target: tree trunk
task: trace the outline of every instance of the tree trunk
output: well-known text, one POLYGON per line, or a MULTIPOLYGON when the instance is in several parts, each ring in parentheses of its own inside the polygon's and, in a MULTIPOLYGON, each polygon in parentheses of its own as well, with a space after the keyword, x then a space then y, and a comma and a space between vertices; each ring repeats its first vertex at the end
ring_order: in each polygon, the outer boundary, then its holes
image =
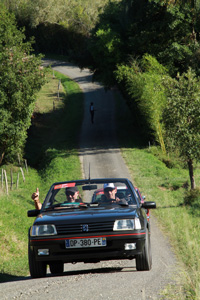
POLYGON ((6 152, 3 152, 0 156, 0 164, 1 166, 5 153, 6 152))
POLYGON ((191 159, 189 159, 188 162, 189 173, 191 185, 191 189, 195 189, 196 185, 195 184, 194 174, 193 165, 193 160, 191 159))

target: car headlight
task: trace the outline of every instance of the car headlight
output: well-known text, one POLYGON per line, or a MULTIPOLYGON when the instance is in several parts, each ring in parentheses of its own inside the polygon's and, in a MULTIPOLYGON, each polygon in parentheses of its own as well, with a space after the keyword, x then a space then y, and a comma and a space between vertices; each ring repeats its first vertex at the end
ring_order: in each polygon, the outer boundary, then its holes
POLYGON ((136 230, 141 229, 141 224, 139 218, 134 218, 136 219, 127 219, 117 220, 114 222, 113 231, 126 230, 134 230, 134 229, 136 230))
POLYGON ((51 224, 46 224, 42 225, 33 225, 30 233, 31 236, 39 236, 52 235, 56 235, 57 233, 55 225, 51 224))

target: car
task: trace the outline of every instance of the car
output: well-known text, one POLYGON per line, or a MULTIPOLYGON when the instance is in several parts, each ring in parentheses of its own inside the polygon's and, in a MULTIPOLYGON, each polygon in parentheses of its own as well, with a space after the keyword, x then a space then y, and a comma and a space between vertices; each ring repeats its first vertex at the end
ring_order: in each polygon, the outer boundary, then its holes
POLYGON ((151 269, 152 265, 152 260, 150 235, 151 231, 145 210, 148 209, 156 208, 156 202, 140 202, 135 189, 131 181, 126 178, 100 178, 96 179, 89 179, 59 182, 52 184, 48 192, 40 210, 34 209, 27 212, 28 217, 35 217, 33 224, 29 229, 28 238, 28 247, 29 267, 31 278, 45 277, 47 272, 47 265, 53 275, 63 273, 65 263, 76 263, 80 262, 89 263, 95 263, 101 261, 126 259, 131 260, 136 259, 136 271, 147 271, 151 269), (126 200, 122 201, 94 202, 94 195, 102 195, 102 190, 105 184, 112 185, 118 187, 126 193, 126 200), (68 187, 74 187, 78 190, 79 198, 73 202, 68 202, 65 192, 68 187))
MULTIPOLYGON (((146 198, 144 195, 143 197, 138 187, 135 187, 135 189, 141 203, 145 203, 144 202, 146 198)), ((148 221, 149 221, 150 216, 150 212, 149 209, 146 209, 146 213, 148 221)))

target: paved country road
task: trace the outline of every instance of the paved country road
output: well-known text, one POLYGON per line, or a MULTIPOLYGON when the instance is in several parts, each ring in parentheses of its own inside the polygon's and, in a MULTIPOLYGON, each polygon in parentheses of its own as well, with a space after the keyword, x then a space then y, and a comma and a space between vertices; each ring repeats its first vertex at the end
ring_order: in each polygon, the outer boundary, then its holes
MULTIPOLYGON (((176 268, 176 260, 168 242, 159 229, 156 219, 151 217, 151 235, 153 262, 153 266, 151 271, 141 272, 137 272, 135 266, 135 260, 114 261, 102 262, 95 264, 85 264, 81 263, 73 264, 65 264, 65 271, 63 276, 51 276, 49 273, 46 278, 34 279, 27 277, 20 278, 19 280, 0 284, 0 299, 8 299, 59 300, 63 299, 70 300, 93 300, 110 299, 137 300, 160 299, 160 293, 168 283, 173 282, 174 271, 176 268)), ((87 70, 82 71, 78 68, 67 63, 58 63, 54 62, 52 66, 54 69, 70 77, 79 84, 85 96, 85 112, 83 124, 80 136, 80 157, 83 169, 83 173, 85 177, 89 177, 89 164, 91 178, 108 177, 127 177, 131 179, 129 172, 120 154, 116 139, 114 115, 114 99, 111 91, 106 92, 102 86, 96 83, 92 83, 92 74, 87 70), (90 102, 94 102, 95 111, 94 124, 91 123, 89 109, 90 102)))

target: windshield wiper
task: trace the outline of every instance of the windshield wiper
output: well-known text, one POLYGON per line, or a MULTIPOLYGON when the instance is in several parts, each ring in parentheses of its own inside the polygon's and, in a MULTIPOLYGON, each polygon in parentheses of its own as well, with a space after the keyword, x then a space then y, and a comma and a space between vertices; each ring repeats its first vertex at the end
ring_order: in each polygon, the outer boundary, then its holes
POLYGON ((47 208, 44 209, 47 210, 53 210, 59 208, 64 209, 68 209, 75 208, 73 209, 82 208, 88 208, 88 204, 84 203, 64 203, 66 202, 62 203, 55 204, 47 208))

